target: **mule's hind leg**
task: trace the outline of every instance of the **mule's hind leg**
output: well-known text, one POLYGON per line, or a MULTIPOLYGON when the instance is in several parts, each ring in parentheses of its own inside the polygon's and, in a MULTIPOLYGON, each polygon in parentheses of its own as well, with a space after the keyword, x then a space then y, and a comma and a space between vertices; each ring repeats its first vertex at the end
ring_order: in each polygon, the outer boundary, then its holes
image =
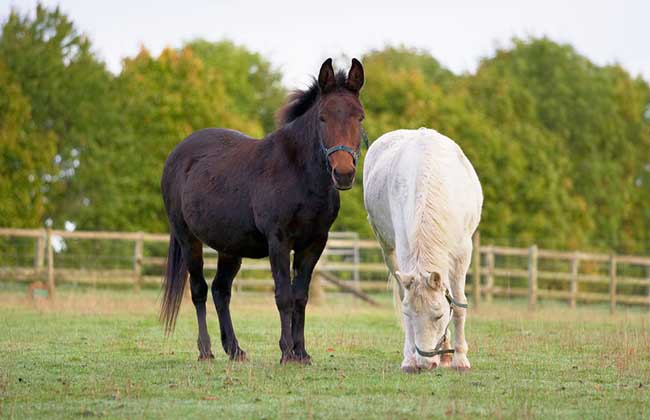
MULTIPOLYGON (((464 370, 470 368, 470 363, 467 357, 468 346, 465 337, 464 329, 467 309, 455 306, 453 310, 454 332, 454 354, 451 363, 452 368, 464 370)), ((472 250, 472 244, 470 239, 463 246, 459 255, 454 261, 451 279, 451 292, 454 299, 459 303, 467 303, 467 299, 465 293, 465 281, 471 258, 472 250)))
POLYGON ((207 360, 215 358, 211 351, 211 342, 207 327, 206 316, 206 306, 208 287, 204 277, 203 270, 202 243, 197 239, 193 238, 182 242, 183 253, 183 257, 187 263, 190 279, 191 296, 196 312, 198 324, 198 338, 199 360, 207 360))
POLYGON ((229 306, 231 298, 231 293, 233 281, 241 265, 241 258, 220 253, 218 259, 218 263, 217 272, 211 288, 214 302, 219 320, 222 347, 232 360, 242 361, 246 360, 246 353, 239 347, 232 323, 229 306))

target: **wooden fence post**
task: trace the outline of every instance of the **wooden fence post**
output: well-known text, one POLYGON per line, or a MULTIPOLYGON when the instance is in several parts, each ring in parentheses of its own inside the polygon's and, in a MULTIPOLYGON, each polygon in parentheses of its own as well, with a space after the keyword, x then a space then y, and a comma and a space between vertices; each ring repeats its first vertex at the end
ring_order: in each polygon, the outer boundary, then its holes
POLYGON ((35 250, 34 267, 37 273, 40 273, 44 266, 45 254, 45 243, 47 235, 46 231, 43 231, 43 235, 38 237, 35 245, 36 249, 35 250))
POLYGON ((141 231, 139 238, 135 240, 133 270, 134 268, 134 288, 137 292, 141 289, 142 279, 143 252, 144 242, 144 235, 141 231))
POLYGON ((357 291, 361 291, 360 278, 359 272, 360 256, 360 252, 359 248, 358 237, 354 239, 353 246, 353 255, 354 269, 353 276, 355 287, 357 291))
POLYGON ((616 303, 617 281, 617 262, 615 254, 610 254, 610 269, 609 273, 610 281, 609 287, 610 299, 610 313, 613 314, 616 312, 616 303))
POLYGON ((646 278, 646 279, 648 282, 647 294, 648 298, 648 308, 650 311, 650 264, 645 266, 646 278))
POLYGON ((478 230, 474 233, 473 240, 473 253, 472 257, 473 273, 473 286, 472 290, 473 296, 473 302, 475 307, 478 307, 479 305, 481 293, 481 260, 480 251, 480 233, 478 230))
POLYGON ((578 286, 579 260, 577 251, 571 258, 570 263, 571 274, 570 281, 570 296, 569 305, 572 309, 576 309, 576 300, 578 292, 578 286))
POLYGON ((54 266, 54 259, 52 241, 52 230, 48 226, 46 233, 47 262, 47 281, 50 300, 54 298, 55 289, 54 266))
POLYGON ((494 277, 495 259, 494 253, 493 246, 489 246, 487 252, 487 269, 486 286, 487 290, 486 297, 487 302, 492 302, 493 298, 494 277))
POLYGON ((537 245, 533 245, 529 248, 528 271, 528 301, 529 309, 535 309, 537 302, 537 276, 538 254, 538 249, 537 245))

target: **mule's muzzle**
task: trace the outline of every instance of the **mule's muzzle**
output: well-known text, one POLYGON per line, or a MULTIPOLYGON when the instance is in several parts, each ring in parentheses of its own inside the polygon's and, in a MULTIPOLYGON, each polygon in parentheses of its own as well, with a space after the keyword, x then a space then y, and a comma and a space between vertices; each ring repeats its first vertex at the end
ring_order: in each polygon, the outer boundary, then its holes
POLYGON ((356 172, 354 169, 350 171, 346 172, 339 172, 336 168, 332 170, 332 179, 335 187, 339 190, 347 190, 351 189, 354 183, 355 176, 356 172))

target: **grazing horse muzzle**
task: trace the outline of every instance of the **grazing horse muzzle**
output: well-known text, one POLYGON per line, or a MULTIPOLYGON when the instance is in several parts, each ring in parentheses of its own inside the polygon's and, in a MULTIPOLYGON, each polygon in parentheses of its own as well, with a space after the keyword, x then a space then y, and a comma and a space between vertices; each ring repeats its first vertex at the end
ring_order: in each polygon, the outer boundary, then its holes
POLYGON ((433 358, 432 364, 436 367, 440 362, 440 356, 444 354, 452 354, 456 351, 453 349, 442 349, 443 343, 447 336, 448 329, 452 319, 454 307, 468 309, 468 303, 461 303, 455 300, 450 293, 449 289, 445 289, 445 297, 449 304, 449 321, 445 327, 444 332, 442 336, 437 343, 434 349, 430 351, 426 351, 418 348, 417 344, 414 344, 416 352, 416 358, 418 361, 418 367, 424 364, 433 358))

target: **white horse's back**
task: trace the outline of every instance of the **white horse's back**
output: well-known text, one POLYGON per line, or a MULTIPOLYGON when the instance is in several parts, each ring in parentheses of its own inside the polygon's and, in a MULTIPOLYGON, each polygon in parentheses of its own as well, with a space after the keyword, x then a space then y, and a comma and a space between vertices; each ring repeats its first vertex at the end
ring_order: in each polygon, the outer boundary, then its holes
POLYGON ((400 271, 408 271, 418 269, 428 271, 447 268, 445 254, 455 254, 465 239, 471 235, 478 226, 483 198, 480 184, 475 171, 458 145, 450 139, 434 130, 422 128, 417 130, 399 130, 387 133, 374 142, 366 157, 364 168, 364 199, 370 220, 381 241, 396 251, 400 271))

